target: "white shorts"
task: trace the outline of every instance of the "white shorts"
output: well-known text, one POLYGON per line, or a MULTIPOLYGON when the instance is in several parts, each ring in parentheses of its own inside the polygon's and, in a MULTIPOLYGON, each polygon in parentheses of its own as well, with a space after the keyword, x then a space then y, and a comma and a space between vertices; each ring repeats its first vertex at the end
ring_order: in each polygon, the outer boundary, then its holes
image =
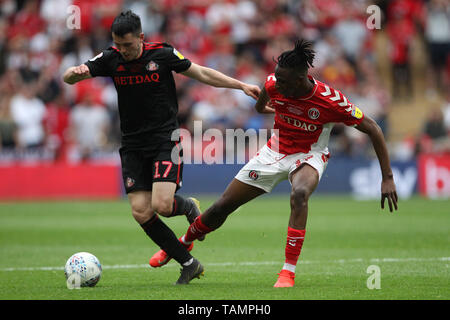
POLYGON ((269 193, 280 182, 287 179, 291 182, 290 178, 292 173, 301 165, 305 163, 317 170, 320 179, 327 165, 329 155, 328 151, 312 151, 308 153, 298 153, 290 155, 285 155, 275 152, 266 145, 238 172, 235 178, 242 182, 259 188, 269 193))

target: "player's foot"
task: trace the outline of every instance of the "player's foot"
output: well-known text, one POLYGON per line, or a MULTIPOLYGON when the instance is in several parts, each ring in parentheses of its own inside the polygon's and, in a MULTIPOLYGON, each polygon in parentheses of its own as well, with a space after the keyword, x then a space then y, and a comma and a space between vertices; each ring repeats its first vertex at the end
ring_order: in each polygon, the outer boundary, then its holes
MULTIPOLYGON (((191 197, 187 199, 192 203, 192 206, 190 210, 186 213, 186 217, 190 225, 191 224, 192 224, 197 217, 201 214, 200 206, 200 202, 195 198, 191 197)), ((205 237, 204 235, 200 237, 196 240, 202 241, 206 238, 205 237)))
POLYGON ((279 276, 277 281, 274 286, 275 287, 293 287, 295 282, 295 273, 294 273, 290 271, 282 269, 280 273, 278 273, 279 276))
MULTIPOLYGON (((149 261, 150 266, 156 268, 161 267, 168 263, 172 258, 163 250, 161 249, 153 255, 149 261)), ((192 249, 194 244, 193 242, 189 245, 190 246, 186 248, 189 253, 192 249)))
POLYGON ((181 270, 181 274, 175 285, 179 285, 188 284, 191 280, 195 278, 199 278, 204 275, 204 269, 200 262, 197 259, 193 258, 193 262, 188 266, 184 266, 181 270))

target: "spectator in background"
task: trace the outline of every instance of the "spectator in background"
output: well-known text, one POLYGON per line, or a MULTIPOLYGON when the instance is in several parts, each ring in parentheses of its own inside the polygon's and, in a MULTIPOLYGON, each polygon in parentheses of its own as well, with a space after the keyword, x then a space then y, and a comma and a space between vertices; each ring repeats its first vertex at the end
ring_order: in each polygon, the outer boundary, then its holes
POLYGON ((108 133, 110 122, 106 108, 102 105, 95 102, 95 94, 91 91, 86 91, 78 104, 73 107, 70 114, 70 128, 71 136, 75 145, 76 152, 74 156, 75 160, 80 160, 84 161, 92 158, 94 153, 105 149, 108 142, 108 133))
POLYGON ((387 32, 390 42, 390 58, 392 66, 393 85, 392 92, 394 99, 403 99, 410 100, 412 97, 412 91, 411 57, 410 48, 413 41, 417 34, 418 30, 421 26, 422 16, 421 18, 422 8, 422 2, 413 0, 396 0, 389 2, 387 9, 387 22, 386 26, 387 32))
POLYGON ((0 93, 0 151, 9 149, 12 150, 18 145, 17 136, 17 126, 12 118, 10 110, 10 106, 11 94, 10 94, 1 88, 0 93))
POLYGON ((70 110, 68 105, 65 100, 63 93, 61 92, 58 96, 46 105, 47 110, 44 122, 47 137, 47 141, 46 145, 53 155, 54 161, 66 161, 67 151, 68 134, 70 110))
POLYGON ((3 17, 0 14, 0 76, 5 72, 6 68, 6 56, 8 44, 8 40, 6 36, 7 34, 7 19, 3 17))
POLYGON ((430 61, 429 71, 428 84, 432 84, 431 92, 434 96, 437 91, 442 94, 449 88, 450 84, 449 79, 446 79, 446 65, 450 63, 450 2, 445 0, 432 0, 427 3, 425 23, 425 38, 428 49, 428 53, 430 61))
POLYGON ((69 66, 76 65, 80 64, 94 56, 94 52, 91 47, 89 36, 84 34, 80 34, 70 40, 74 42, 73 44, 73 48, 68 48, 68 53, 63 57, 59 67, 59 73, 62 74, 69 66))
POLYGON ((346 59, 350 61, 354 65, 356 61, 361 54, 363 50, 365 41, 368 35, 368 31, 366 26, 364 22, 360 19, 358 14, 354 13, 350 13, 336 23, 332 29, 332 33, 337 39, 344 52, 346 59))
POLYGON ((447 131, 450 136, 450 92, 447 92, 446 95, 446 100, 444 103, 442 108, 444 117, 444 123, 447 131))
POLYGON ((66 38, 70 36, 71 30, 67 26, 67 20, 69 16, 68 7, 73 4, 73 0, 41 0, 40 13, 41 17, 47 21, 46 32, 50 37, 54 38, 58 38, 62 37, 66 38))
POLYGON ((439 108, 434 108, 429 114, 429 116, 424 124, 423 133, 425 135, 433 140, 436 140, 444 137, 447 136, 447 131, 445 127, 444 119, 442 110, 439 108))
POLYGON ((443 112, 441 108, 435 107, 430 112, 428 117, 425 122, 423 127, 422 132, 417 145, 418 149, 417 151, 422 153, 450 151, 450 137, 446 128, 444 120, 444 116, 443 112))
POLYGON ((26 149, 35 149, 43 146, 45 141, 45 132, 43 122, 46 112, 45 104, 37 97, 37 80, 30 78, 32 79, 26 79, 21 86, 18 93, 12 97, 10 106, 12 118, 18 129, 18 147, 26 149))

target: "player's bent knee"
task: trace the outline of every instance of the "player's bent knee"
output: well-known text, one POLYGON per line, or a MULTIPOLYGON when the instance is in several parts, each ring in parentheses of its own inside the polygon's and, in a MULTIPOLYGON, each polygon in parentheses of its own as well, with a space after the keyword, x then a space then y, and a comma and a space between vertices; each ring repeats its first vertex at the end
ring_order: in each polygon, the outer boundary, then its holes
POLYGON ((140 224, 144 223, 150 219, 154 214, 150 206, 149 205, 137 204, 132 204, 131 206, 133 218, 140 224))
POLYGON ((154 214, 152 210, 136 210, 132 209, 132 214, 134 219, 140 224, 142 224, 149 220, 154 214))
POLYGON ((309 189, 303 186, 295 186, 297 187, 293 187, 291 193, 290 197, 291 201, 291 206, 295 206, 297 207, 306 205, 310 195, 310 193, 309 189))
POLYGON ((173 199, 169 200, 158 200, 153 202, 155 203, 152 203, 153 210, 154 210, 159 214, 166 217, 171 215, 173 210, 173 199))

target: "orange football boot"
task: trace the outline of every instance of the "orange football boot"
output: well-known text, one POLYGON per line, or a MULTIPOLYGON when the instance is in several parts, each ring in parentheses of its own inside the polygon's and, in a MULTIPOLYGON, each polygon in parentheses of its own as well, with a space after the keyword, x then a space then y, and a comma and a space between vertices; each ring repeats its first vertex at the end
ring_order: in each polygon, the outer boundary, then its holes
MULTIPOLYGON (((153 255, 149 261, 150 266, 155 268, 164 266, 166 264, 172 259, 165 251, 161 249, 153 255)), ((194 245, 193 241, 189 246, 189 247, 186 248, 189 253, 192 249, 194 245)))
POLYGON ((292 272, 284 269, 279 273, 278 274, 279 276, 277 281, 274 286, 275 287, 293 287, 295 282, 295 273, 292 272))

